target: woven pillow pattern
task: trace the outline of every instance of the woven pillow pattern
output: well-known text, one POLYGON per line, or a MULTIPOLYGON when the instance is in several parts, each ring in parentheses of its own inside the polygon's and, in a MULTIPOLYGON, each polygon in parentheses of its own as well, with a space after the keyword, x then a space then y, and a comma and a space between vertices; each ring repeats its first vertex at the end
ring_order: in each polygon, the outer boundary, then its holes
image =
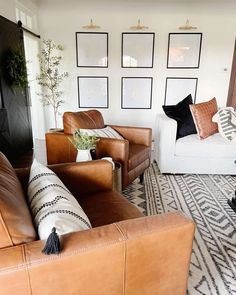
POLYGON ((236 142, 236 113, 232 107, 227 107, 219 110, 215 116, 213 117, 213 121, 218 123, 218 127, 220 135, 226 139, 231 142, 236 142))
POLYGON ((118 132, 111 127, 109 126, 107 126, 107 127, 99 129, 79 129, 81 134, 86 134, 90 136, 94 136, 98 137, 107 138, 124 139, 118 132))
POLYGON ((64 185, 54 172, 48 168, 34 160, 31 168, 28 189, 28 198, 32 213, 38 232, 40 239, 46 239, 49 235, 53 227, 55 227, 59 235, 82 230, 90 229, 91 227, 90 221, 77 201, 67 188, 64 185))
POLYGON ((218 125, 212 121, 213 116, 217 113, 218 108, 217 105, 216 98, 214 98, 209 101, 192 105, 190 105, 190 108, 193 118, 197 131, 198 135, 200 139, 204 139, 218 132, 218 125))

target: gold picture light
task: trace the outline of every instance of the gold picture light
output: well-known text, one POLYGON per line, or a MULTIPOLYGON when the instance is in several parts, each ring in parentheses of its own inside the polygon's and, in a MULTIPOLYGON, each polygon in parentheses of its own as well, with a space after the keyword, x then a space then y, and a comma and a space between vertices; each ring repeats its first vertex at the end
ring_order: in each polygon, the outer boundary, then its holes
POLYGON ((94 24, 92 19, 90 19, 90 23, 87 25, 82 26, 83 28, 90 29, 97 29, 101 27, 99 26, 94 24))
POLYGON ((197 29, 197 27, 190 25, 189 21, 187 18, 186 24, 182 26, 179 26, 179 29, 184 30, 190 30, 197 29))
POLYGON ((148 29, 148 27, 143 25, 141 25, 141 22, 139 18, 138 21, 137 25, 129 27, 131 28, 129 29, 137 30, 141 30, 148 29))

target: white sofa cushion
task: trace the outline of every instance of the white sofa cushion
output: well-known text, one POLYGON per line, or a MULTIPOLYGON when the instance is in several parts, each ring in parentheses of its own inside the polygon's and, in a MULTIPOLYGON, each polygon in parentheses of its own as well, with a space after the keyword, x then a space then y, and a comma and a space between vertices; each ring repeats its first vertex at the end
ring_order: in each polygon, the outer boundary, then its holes
MULTIPOLYGON (((212 135, 205 139, 200 140, 196 134, 194 134, 181 138, 176 141, 175 150, 175 155, 178 156, 188 157, 209 158, 235 158, 236 152, 236 143, 230 142, 223 138, 219 133, 215 133, 217 134, 212 135)), ((207 166, 207 161, 206 164, 207 166)))

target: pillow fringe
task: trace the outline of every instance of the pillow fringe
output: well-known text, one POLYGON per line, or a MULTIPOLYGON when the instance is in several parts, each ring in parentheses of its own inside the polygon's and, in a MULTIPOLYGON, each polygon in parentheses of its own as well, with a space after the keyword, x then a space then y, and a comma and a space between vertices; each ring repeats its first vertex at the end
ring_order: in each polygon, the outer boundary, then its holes
POLYGON ((61 251, 60 239, 59 238, 58 234, 56 232, 56 228, 54 227, 53 226, 52 231, 48 237, 44 248, 42 251, 43 253, 47 255, 56 254, 58 255, 61 251))

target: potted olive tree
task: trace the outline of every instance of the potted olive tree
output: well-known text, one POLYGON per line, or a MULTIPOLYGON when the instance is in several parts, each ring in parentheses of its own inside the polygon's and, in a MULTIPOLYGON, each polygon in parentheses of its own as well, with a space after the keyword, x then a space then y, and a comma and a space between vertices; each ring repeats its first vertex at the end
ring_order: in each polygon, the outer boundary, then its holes
POLYGON ((68 77, 68 72, 60 72, 59 68, 62 58, 61 54, 63 47, 59 44, 55 44, 52 40, 43 40, 43 45, 40 53, 38 56, 40 64, 40 73, 37 77, 38 83, 42 88, 42 93, 38 93, 41 97, 41 101, 44 106, 50 106, 53 108, 54 118, 54 130, 58 130, 57 118, 59 109, 64 102, 62 99, 63 91, 60 90, 61 83, 64 79, 64 78, 68 77))

